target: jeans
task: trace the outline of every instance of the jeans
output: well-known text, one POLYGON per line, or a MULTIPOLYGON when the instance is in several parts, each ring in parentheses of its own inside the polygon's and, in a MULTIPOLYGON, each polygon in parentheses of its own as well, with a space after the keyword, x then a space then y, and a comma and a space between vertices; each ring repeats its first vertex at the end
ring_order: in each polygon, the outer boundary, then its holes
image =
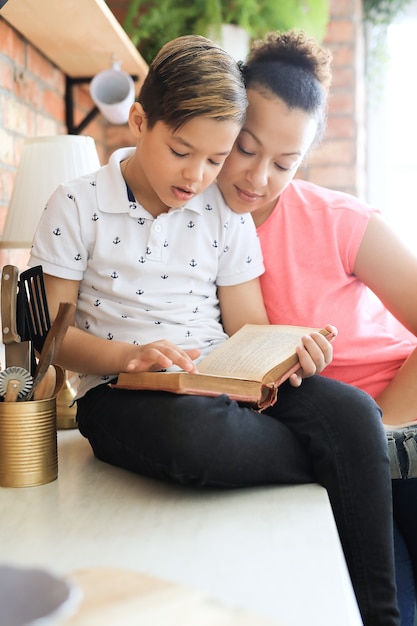
POLYGON ((409 626, 415 623, 411 613, 411 606, 415 604, 416 593, 415 582, 417 578, 417 478, 411 479, 398 479, 392 481, 393 497, 393 506, 395 525, 398 531, 394 534, 396 558, 398 595, 401 613, 401 626, 409 626))
POLYGON ((415 588, 412 564, 410 555, 405 542, 400 532, 396 523, 394 523, 394 537, 395 559, 397 594, 399 608, 401 617, 400 626, 414 626, 415 614, 415 588))
POLYGON ((356 388, 319 376, 304 379, 302 386, 296 389, 287 383, 280 386, 277 403, 261 414, 231 400, 225 395, 215 398, 177 395, 160 392, 138 392, 112 389, 104 385, 91 390, 79 400, 77 417, 80 431, 89 440, 95 454, 101 460, 150 477, 203 487, 241 488, 246 486, 319 482, 327 490, 364 626, 399 626, 399 614, 396 598, 394 563, 391 485, 386 436, 382 425, 380 410, 369 396, 356 388))

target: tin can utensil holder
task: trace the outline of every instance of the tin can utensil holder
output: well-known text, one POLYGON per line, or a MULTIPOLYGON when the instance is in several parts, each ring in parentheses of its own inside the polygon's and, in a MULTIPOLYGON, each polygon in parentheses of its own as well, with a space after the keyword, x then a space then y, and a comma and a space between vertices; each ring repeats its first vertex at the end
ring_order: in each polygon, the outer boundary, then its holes
POLYGON ((57 478, 58 472, 56 415, 56 398, 34 401, 0 402, 0 487, 25 487, 41 485, 51 482, 57 478))

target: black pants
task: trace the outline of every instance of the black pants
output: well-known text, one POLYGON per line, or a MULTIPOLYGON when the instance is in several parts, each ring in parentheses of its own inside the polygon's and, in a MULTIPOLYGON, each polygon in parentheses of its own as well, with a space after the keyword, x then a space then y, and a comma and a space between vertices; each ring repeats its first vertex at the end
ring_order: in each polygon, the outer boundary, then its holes
POLYGON ((417 478, 411 478, 413 479, 393 480, 393 505, 394 517, 399 530, 406 544, 412 563, 415 581, 417 581, 417 478))
POLYGON ((399 620, 394 579, 393 538, 391 485, 386 436, 381 421, 380 410, 369 396, 356 388, 319 376, 304 380, 300 388, 293 388, 287 383, 280 387, 278 402, 264 413, 260 414, 225 397, 213 398, 176 395, 159 392, 137 392, 118 390, 103 386, 93 389, 83 398, 78 400, 78 420, 81 433, 88 438, 96 456, 101 460, 147 476, 187 484, 233 488, 257 485, 319 483, 327 489, 350 575, 365 626, 398 626, 399 620))

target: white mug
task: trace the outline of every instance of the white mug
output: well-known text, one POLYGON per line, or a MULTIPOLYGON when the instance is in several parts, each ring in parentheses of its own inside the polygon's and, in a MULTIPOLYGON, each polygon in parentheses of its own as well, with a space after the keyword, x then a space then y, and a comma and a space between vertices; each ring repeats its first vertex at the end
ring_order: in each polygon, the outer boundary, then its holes
POLYGON ((90 83, 90 94, 93 101, 107 120, 114 124, 123 124, 127 122, 130 108, 134 101, 135 97, 134 83, 130 75, 125 72, 121 71, 117 64, 114 64, 112 69, 105 70, 97 74, 90 83))

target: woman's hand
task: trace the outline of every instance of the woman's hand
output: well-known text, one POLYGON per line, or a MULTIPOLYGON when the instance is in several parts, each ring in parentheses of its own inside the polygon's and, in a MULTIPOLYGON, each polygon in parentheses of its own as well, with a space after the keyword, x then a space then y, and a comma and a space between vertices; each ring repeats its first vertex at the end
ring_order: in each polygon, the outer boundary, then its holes
POLYGON ((314 332, 302 338, 302 344, 297 347, 297 353, 299 360, 300 368, 297 372, 290 376, 290 381, 291 385, 297 387, 301 385, 303 379, 319 373, 331 362, 333 355, 333 349, 330 342, 337 336, 337 328, 331 325, 326 325, 325 328, 330 335, 325 336, 318 332, 314 332))
POLYGON ((166 340, 161 340, 140 346, 135 346, 135 354, 127 362, 123 371, 130 372, 136 372, 165 369, 173 365, 177 366, 183 370, 192 373, 196 373, 197 369, 193 361, 200 356, 200 349, 183 350, 174 344, 166 340))

